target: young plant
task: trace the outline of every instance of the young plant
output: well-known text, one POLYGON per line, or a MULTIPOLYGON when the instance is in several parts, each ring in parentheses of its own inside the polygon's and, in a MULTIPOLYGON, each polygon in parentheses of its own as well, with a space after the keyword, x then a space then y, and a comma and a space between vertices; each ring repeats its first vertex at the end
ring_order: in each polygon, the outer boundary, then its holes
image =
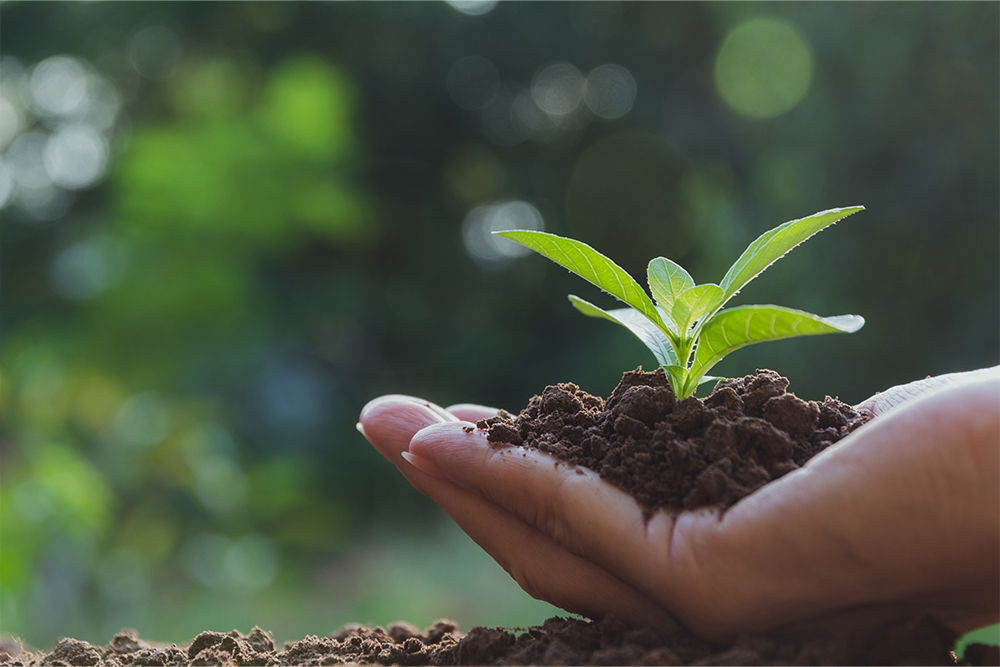
POLYGON ((648 282, 655 304, 635 280, 612 261, 582 242, 542 232, 519 230, 494 232, 541 254, 624 302, 630 307, 606 311, 574 295, 569 295, 570 302, 584 314, 610 320, 626 327, 650 349, 663 369, 676 396, 682 398, 692 395, 700 384, 721 378, 705 376, 707 372, 728 354, 750 344, 793 337, 831 333, 852 333, 863 327, 864 319, 857 315, 843 315, 825 318, 802 311, 773 305, 750 305, 721 309, 747 283, 796 246, 833 223, 864 208, 859 206, 829 210, 785 223, 761 235, 744 251, 719 284, 709 283, 698 285, 681 266, 664 257, 654 258, 648 264, 648 282))

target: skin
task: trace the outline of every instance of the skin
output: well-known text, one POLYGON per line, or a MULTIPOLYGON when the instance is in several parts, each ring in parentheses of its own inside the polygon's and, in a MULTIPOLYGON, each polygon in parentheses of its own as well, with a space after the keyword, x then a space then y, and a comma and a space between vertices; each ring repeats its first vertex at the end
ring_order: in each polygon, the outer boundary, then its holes
POLYGON ((933 614, 961 633, 997 621, 1000 591, 1000 371, 1000 367, 950 375, 892 388, 860 404, 874 419, 800 468, 746 497, 721 516, 716 509, 657 513, 646 523, 637 502, 590 471, 557 464, 546 453, 490 444, 473 423, 497 410, 465 403, 445 409, 418 398, 394 395, 373 399, 363 410, 358 430, 420 491, 434 500, 532 596, 591 618, 609 614, 669 631, 678 622, 705 639, 726 640, 745 632, 793 633, 821 625, 825 628, 865 628, 912 614, 933 614))

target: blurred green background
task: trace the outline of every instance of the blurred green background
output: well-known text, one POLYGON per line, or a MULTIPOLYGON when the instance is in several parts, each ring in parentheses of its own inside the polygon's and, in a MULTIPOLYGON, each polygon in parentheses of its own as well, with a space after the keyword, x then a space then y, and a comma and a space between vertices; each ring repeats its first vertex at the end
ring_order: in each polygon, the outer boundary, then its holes
POLYGON ((1000 6, 995 3, 492 3, 3 3, 0 30, 0 281, 0 630, 43 648, 68 635, 104 644, 123 625, 157 641, 188 642, 199 630, 265 627, 280 641, 329 632, 343 623, 456 618, 462 625, 538 623, 556 610, 530 599, 365 443, 353 427, 366 400, 396 391, 447 403, 470 401, 518 409, 547 384, 566 380, 607 396, 624 370, 656 363, 640 343, 614 326, 581 317, 565 300, 568 292, 613 305, 567 272, 492 239, 490 229, 539 228, 591 242, 639 278, 653 255, 677 259, 701 282, 716 281, 749 241, 781 222, 838 206, 868 207, 793 252, 744 291, 737 303, 772 302, 823 314, 860 313, 868 323, 858 334, 774 343, 738 351, 717 368, 719 374, 745 374, 765 365, 784 373, 799 396, 857 401, 899 382, 999 363, 1000 6))

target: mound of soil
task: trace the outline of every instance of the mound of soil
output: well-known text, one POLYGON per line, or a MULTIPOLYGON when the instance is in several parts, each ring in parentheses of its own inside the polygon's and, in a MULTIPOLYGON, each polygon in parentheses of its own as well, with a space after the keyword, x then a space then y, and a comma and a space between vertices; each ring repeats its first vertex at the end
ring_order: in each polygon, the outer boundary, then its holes
POLYGON ((598 622, 553 617, 540 626, 523 629, 476 627, 463 636, 450 621, 440 621, 423 632, 406 623, 390 625, 388 629, 348 626, 326 637, 310 636, 277 649, 267 633, 256 627, 247 636, 235 630, 228 633, 202 632, 187 647, 156 645, 141 640, 134 631, 124 630, 102 648, 74 639, 63 639, 51 653, 24 652, 15 642, 0 642, 0 662, 15 667, 51 667, 59 665, 114 667, 149 665, 179 666, 199 665, 491 665, 914 665, 997 664, 1000 654, 996 647, 974 644, 967 648, 964 661, 958 664, 951 650, 955 635, 932 619, 918 619, 884 628, 876 640, 866 641, 848 637, 819 637, 803 641, 784 641, 752 636, 741 637, 728 647, 706 643, 679 629, 675 636, 664 639, 647 629, 631 628, 610 617, 598 622))
MULTIPOLYGON (((462 635, 451 621, 440 621, 423 632, 405 622, 377 628, 348 626, 326 637, 310 636, 277 649, 267 633, 256 627, 249 634, 202 632, 186 647, 145 643, 132 631, 122 631, 105 648, 66 638, 50 653, 24 652, 16 642, 0 642, 0 661, 9 666, 93 665, 115 667, 146 665, 751 665, 912 665, 999 664, 1000 648, 971 644, 960 664, 952 651, 956 635, 932 618, 910 619, 851 635, 828 632, 796 637, 742 636, 727 646, 705 642, 677 626, 666 636, 610 618, 598 620, 554 618, 532 628, 477 627, 462 635)), ((719 382, 710 397, 676 400, 661 370, 644 372, 628 372, 606 402, 568 383, 549 387, 515 418, 506 412, 478 424, 493 442, 539 448, 568 463, 593 469, 614 485, 632 494, 650 515, 660 509, 678 510, 707 506, 727 508, 765 484, 793 470, 865 422, 866 418, 836 399, 804 401, 787 392, 788 380, 771 371, 719 382)))
POLYGON ((476 425, 488 431, 488 441, 539 449, 567 463, 587 467, 612 484, 634 496, 649 516, 661 509, 675 510, 714 506, 725 509, 762 486, 787 474, 867 421, 867 417, 836 399, 828 397, 822 402, 805 401, 786 391, 789 381, 772 370, 760 370, 754 375, 720 381, 705 400, 693 396, 677 401, 662 370, 643 372, 640 368, 626 374, 606 402, 569 382, 547 387, 516 418, 505 411, 476 425))

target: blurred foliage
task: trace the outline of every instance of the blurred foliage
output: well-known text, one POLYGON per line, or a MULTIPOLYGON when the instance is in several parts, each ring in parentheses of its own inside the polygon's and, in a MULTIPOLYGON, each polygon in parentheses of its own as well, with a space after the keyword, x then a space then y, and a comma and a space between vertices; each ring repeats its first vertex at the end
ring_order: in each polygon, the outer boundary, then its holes
POLYGON ((548 230, 588 241, 639 276, 652 252, 679 260, 699 281, 716 280, 753 237, 781 222, 830 207, 864 204, 867 210, 819 236, 748 287, 740 302, 777 302, 823 314, 860 312, 869 322, 857 335, 784 342, 740 351, 717 369, 739 375, 767 365, 787 375, 799 396, 857 401, 896 382, 998 363, 1000 348, 998 4, 501 3, 483 15, 467 15, 444 3, 4 3, 2 8, 0 190, 21 183, 2 209, 0 373, 0 629, 43 647, 68 634, 101 643, 123 625, 159 641, 187 641, 200 629, 262 624, 286 640, 353 621, 429 623, 441 614, 472 623, 537 623, 552 609, 526 600, 469 540, 440 525, 440 514, 360 439, 353 426, 366 400, 389 391, 518 408, 550 382, 572 381, 606 396, 623 370, 655 363, 627 333, 579 317, 563 299, 574 279, 539 258, 479 257, 468 239, 483 230, 463 218, 478 206, 514 200, 531 203, 548 230), (50 102, 37 65, 70 55, 103 95, 120 104, 82 147, 106 145, 107 169, 90 181, 43 156, 62 189, 29 184, 31 136, 51 136, 81 120, 56 109, 73 88, 64 82, 50 102), (536 92, 552 62, 571 63, 580 76, 608 63, 622 67, 616 108, 588 98, 565 113, 550 113, 536 92), (778 35, 754 61, 739 57, 757 34, 778 35), (734 89, 747 70, 760 73, 757 90, 734 89), (773 62, 784 62, 795 81, 774 74, 773 62))

